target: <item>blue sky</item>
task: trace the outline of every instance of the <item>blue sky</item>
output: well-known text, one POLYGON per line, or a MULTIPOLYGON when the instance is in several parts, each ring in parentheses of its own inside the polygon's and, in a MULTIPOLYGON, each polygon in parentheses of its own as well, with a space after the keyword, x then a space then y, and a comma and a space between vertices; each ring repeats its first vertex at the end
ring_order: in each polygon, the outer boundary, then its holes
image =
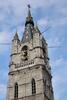
MULTIPOLYGON (((37 22, 39 27, 42 33, 45 29, 46 31, 46 27, 50 27, 49 28, 43 35, 46 40, 48 44, 48 47, 53 46, 59 46, 61 47, 52 48, 48 48, 49 55, 51 68, 52 68, 52 73, 53 77, 52 81, 54 90, 54 96, 55 100, 67 100, 67 0, 0 0, 0 43, 11 43, 11 41, 17 29, 20 38, 22 38, 24 27, 25 20, 27 13, 27 4, 30 4, 32 8, 31 7, 32 14, 34 18, 34 22, 36 23, 37 22)), ((8 76, 8 67, 10 59, 11 47, 6 45, 7 46, 0 45, 0 100, 6 100, 6 91, 8 76)))

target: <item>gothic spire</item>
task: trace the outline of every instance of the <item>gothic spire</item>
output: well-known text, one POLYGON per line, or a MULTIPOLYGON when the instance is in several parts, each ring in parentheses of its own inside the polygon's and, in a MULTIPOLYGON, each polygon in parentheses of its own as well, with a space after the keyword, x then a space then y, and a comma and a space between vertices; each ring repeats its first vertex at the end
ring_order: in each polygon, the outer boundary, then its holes
POLYGON ((30 24, 34 26, 33 17, 32 18, 30 9, 31 8, 29 4, 28 6, 28 16, 26 17, 26 21, 25 26, 28 24, 30 24))
POLYGON ((19 40, 18 34, 16 30, 15 36, 14 34, 14 39, 12 40, 19 40))
POLYGON ((30 19, 31 15, 30 8, 31 8, 29 4, 28 7, 28 16, 30 19))
POLYGON ((26 18, 25 27, 25 29, 22 39, 23 42, 26 42, 31 41, 29 40, 33 38, 33 33, 34 27, 33 16, 32 18, 30 9, 31 8, 29 4, 28 6, 28 14, 26 18))

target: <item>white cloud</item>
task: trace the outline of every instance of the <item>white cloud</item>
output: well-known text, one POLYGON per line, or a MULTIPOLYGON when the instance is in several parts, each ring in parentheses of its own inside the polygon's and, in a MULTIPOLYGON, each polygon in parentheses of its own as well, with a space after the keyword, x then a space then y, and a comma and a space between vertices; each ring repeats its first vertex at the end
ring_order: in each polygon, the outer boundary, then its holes
MULTIPOLYGON (((35 11, 35 10, 40 7, 43 9, 44 9, 43 15, 47 16, 46 15, 44 10, 47 8, 49 9, 51 13, 50 14, 48 17, 50 18, 50 15, 52 15, 52 18, 50 20, 51 27, 52 26, 56 28, 56 31, 59 26, 65 26, 63 25, 67 24, 67 1, 65 0, 0 0, 0 10, 1 8, 0 15, 0 26, 2 26, 2 28, 0 27, 3 31, 1 32, 0 30, 0 42, 6 43, 7 42, 11 42, 11 37, 13 33, 11 35, 11 32, 15 32, 16 28, 18 27, 18 31, 20 34, 23 30, 24 26, 18 26, 20 22, 21 23, 22 23, 26 20, 24 20, 27 15, 27 4, 31 4, 31 9, 37 13, 39 13, 35 11), (53 10, 55 11, 55 15, 53 15, 51 10, 50 9, 51 6, 55 7, 54 8, 53 10), (9 28, 14 27, 15 30, 12 30, 9 28), (7 31, 7 32, 5 31, 6 29, 7 31), (58 15, 60 16, 55 16, 58 15), (61 18, 59 17, 62 16, 61 18), (10 34, 9 32, 10 30, 10 34)), ((66 75, 67 77, 66 71, 67 61, 62 58, 58 58, 60 59, 54 60, 52 61, 53 71, 53 83, 55 91, 55 96, 56 94, 55 98, 57 98, 54 100, 60 100, 59 97, 60 95, 61 97, 61 91, 64 91, 64 86, 61 85, 63 84, 67 83, 66 75), (59 89, 60 88, 62 89, 59 89)), ((54 36, 53 38, 52 35, 48 41, 48 45, 51 46, 59 46, 63 43, 62 42, 59 38, 58 36, 58 38, 54 36)), ((49 23, 48 21, 44 19, 44 17, 39 20, 38 19, 38 24, 43 26, 44 27, 48 25, 49 23)), ((5 95, 6 88, 5 85, 1 84, 0 87, 0 93, 2 97, 5 95)), ((5 52, 6 51, 8 47, 6 46, 4 46, 0 45, 0 54, 5 52)), ((52 51, 52 55, 57 56, 56 53, 58 52, 54 53, 52 51)), ((62 28, 58 29, 61 30, 61 29, 62 28)), ((61 34, 60 32, 59 34, 61 34)))
POLYGON ((38 23, 37 21, 38 25, 40 25, 42 27, 46 27, 48 24, 48 20, 44 19, 40 19, 39 21, 38 19, 38 23))
POLYGON ((54 66, 60 68, 58 67, 64 68, 66 67, 67 63, 66 59, 65 61, 62 57, 58 59, 51 64, 54 65, 54 66), (64 67, 62 67, 62 66, 63 66, 64 67))
POLYGON ((53 47, 54 45, 54 47, 61 46, 62 42, 63 41, 58 40, 60 39, 56 37, 53 37, 47 40, 48 44, 49 47, 53 47))
POLYGON ((49 0, 45 1, 47 0, 39 0, 41 1, 37 0, 32 1, 30 0, 18 0, 20 1, 12 0, 1 0, 0 3, 1 1, 0 6, 1 7, 4 9, 5 7, 5 10, 9 12, 10 9, 8 8, 12 7, 15 14, 16 15, 18 15, 16 17, 20 16, 24 16, 26 12, 25 12, 27 8, 26 8, 28 4, 31 4, 32 8, 35 7, 33 8, 44 7, 49 4, 48 3, 49 0), (23 15, 22 13, 23 11, 23 15))
POLYGON ((11 42, 10 38, 11 40, 11 36, 10 33, 6 32, 0 32, 0 54, 1 54, 7 51, 8 50, 8 46, 6 45, 1 45, 4 43, 10 43, 11 42))
MULTIPOLYGON (((57 27, 58 28, 63 26, 67 24, 67 16, 63 16, 65 17, 59 18, 56 17, 56 19, 50 21, 50 23, 52 27, 52 28, 56 28, 57 27)), ((59 17, 60 17, 60 16, 59 15, 59 17)))
MULTIPOLYGON (((4 26, 3 27, 8 30, 9 28, 10 30, 10 27, 16 26, 20 23, 22 23, 26 20, 24 20, 26 15, 27 15, 27 6, 30 2, 32 8, 32 10, 33 8, 35 12, 36 8, 40 7, 45 9, 48 8, 50 9, 50 6, 55 5, 55 7, 56 12, 58 12, 58 9, 60 14, 60 12, 63 12, 63 14, 65 10, 66 12, 67 10, 64 9, 67 9, 63 7, 61 8, 62 7, 58 5, 62 5, 64 4, 59 2, 62 0, 57 1, 59 0, 54 0, 56 1, 52 0, 39 0, 41 1, 37 0, 32 1, 30 0, 18 0, 20 1, 14 0, 1 0, 0 7, 2 9, 4 9, 4 13, 3 10, 1 14, 0 13, 0 18, 2 22, 3 26, 5 23, 6 22, 5 18, 10 15, 9 14, 12 10, 13 14, 9 16, 14 16, 7 20, 9 20, 8 25, 7 22, 5 26, 4 26), (59 7, 59 9, 56 8, 57 7, 59 7), (11 23, 10 21, 11 19, 11 23)), ((56 20, 52 19, 50 23, 53 27, 56 26, 61 25, 67 22, 67 18, 64 18, 60 19, 59 16, 56 20), (58 22, 60 23, 57 23, 58 22)), ((48 24, 48 21, 44 19, 42 19, 39 21, 37 22, 39 23, 43 26, 48 24)))
POLYGON ((0 43, 2 43, 8 41, 8 34, 5 32, 0 32, 0 43))
POLYGON ((6 85, 2 84, 0 84, 0 98, 3 98, 4 95, 6 95, 6 89, 7 89, 6 85))
POLYGON ((65 60, 65 59, 61 57, 57 59, 52 61, 51 65, 52 65, 53 79, 53 84, 55 96, 55 100, 59 100, 60 96, 64 93, 65 93, 66 89, 65 85, 67 84, 67 77, 66 79, 67 73, 67 67, 66 69, 67 64, 67 60, 65 60), (59 90, 59 91, 58 92, 58 90, 59 90))

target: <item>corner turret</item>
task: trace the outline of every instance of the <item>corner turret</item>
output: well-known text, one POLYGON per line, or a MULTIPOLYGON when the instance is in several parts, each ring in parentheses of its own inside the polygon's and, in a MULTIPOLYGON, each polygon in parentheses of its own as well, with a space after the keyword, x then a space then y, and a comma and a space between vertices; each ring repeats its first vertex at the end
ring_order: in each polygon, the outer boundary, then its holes
POLYGON ((17 53, 18 53, 18 50, 20 43, 19 37, 17 32, 16 32, 12 41, 12 54, 17 53))

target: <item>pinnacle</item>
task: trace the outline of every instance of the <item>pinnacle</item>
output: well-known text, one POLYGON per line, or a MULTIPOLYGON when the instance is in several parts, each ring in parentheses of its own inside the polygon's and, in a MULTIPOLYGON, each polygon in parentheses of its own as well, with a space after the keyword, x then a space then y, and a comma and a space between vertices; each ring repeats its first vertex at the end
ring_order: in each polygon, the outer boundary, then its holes
POLYGON ((28 17, 32 17, 31 16, 30 8, 31 8, 29 4, 28 5, 28 17))
POLYGON ((14 40, 19 40, 18 34, 16 30, 16 32, 14 38, 14 40))
POLYGON ((34 26, 33 17, 32 18, 30 9, 31 8, 29 4, 28 6, 28 16, 26 17, 26 21, 25 26, 28 24, 30 24, 34 26))

